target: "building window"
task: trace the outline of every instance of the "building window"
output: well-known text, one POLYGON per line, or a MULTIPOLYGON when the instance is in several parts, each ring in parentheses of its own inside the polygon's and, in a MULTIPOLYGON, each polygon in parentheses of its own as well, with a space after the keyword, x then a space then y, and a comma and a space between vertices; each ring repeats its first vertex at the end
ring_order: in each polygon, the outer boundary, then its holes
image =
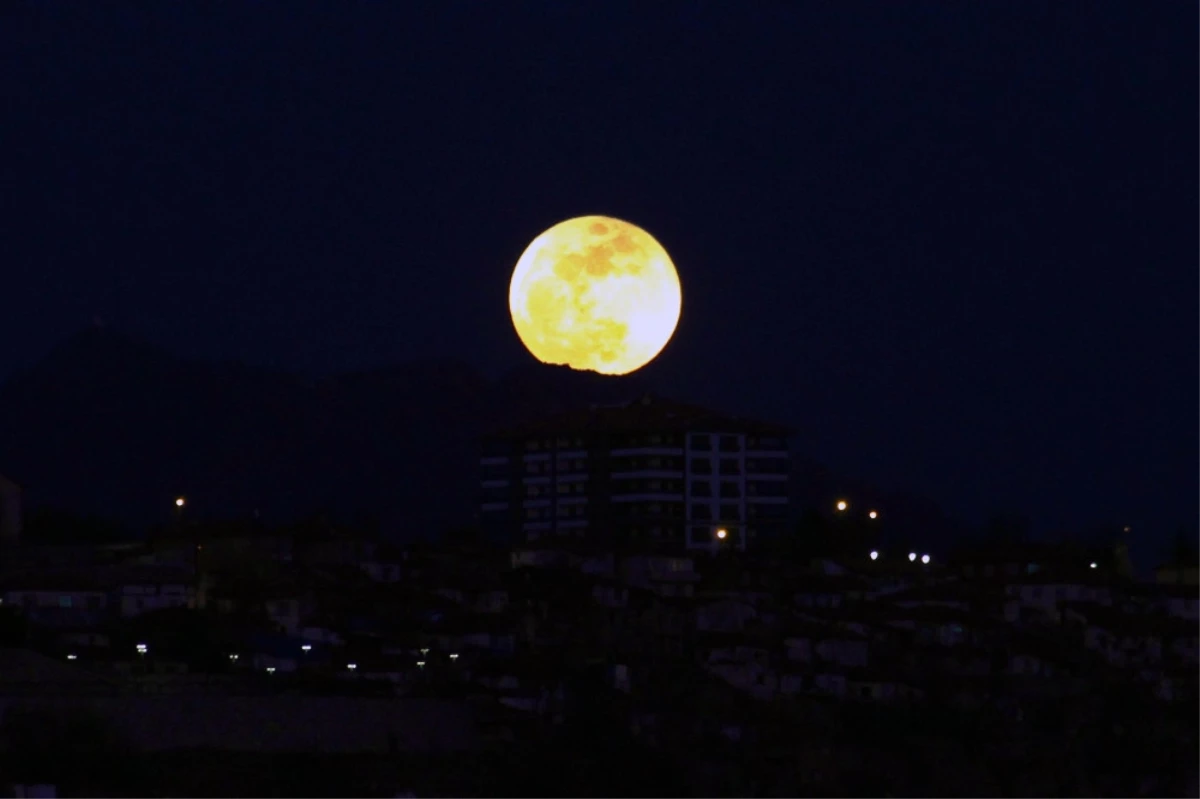
POLYGON ((737 436, 725 435, 720 437, 719 444, 720 451, 725 452, 741 452, 740 440, 737 436))
POLYGON ((774 520, 785 519, 788 514, 788 509, 786 505, 782 503, 774 503, 770 504, 749 504, 748 511, 752 518, 764 520, 774 520))
POLYGON ((60 596, 58 599, 58 603, 59 607, 66 608, 71 608, 73 603, 72 602, 72 597, 68 596, 60 596))
POLYGON ((709 520, 712 518, 711 511, 711 506, 704 504, 692 504, 692 518, 700 520, 709 520))
POLYGON ((789 465, 787 459, 779 458, 752 458, 746 460, 746 467, 747 473, 754 474, 786 474, 789 470, 789 465))
POLYGON ((750 496, 767 497, 783 497, 787 495, 787 485, 786 481, 777 481, 750 481, 747 486, 747 493, 750 496))
POLYGON ((722 504, 720 507, 720 520, 740 520, 740 509, 738 505, 734 504, 722 504))
POLYGON ((691 494, 696 497, 712 497, 712 490, 711 483, 704 481, 693 481, 691 484, 691 494))
POLYGON ((740 465, 738 461, 734 459, 722 459, 720 462, 719 473, 722 475, 741 475, 741 470, 740 465))
POLYGON ((711 439, 709 435, 705 434, 695 434, 690 437, 690 448, 697 451, 711 451, 711 439))
POLYGON ((698 475, 710 475, 713 471, 711 460, 702 458, 693 458, 691 461, 691 473, 698 475))
POLYGON ((720 496, 723 498, 740 498, 741 494, 740 486, 737 482, 723 481, 720 485, 720 496))

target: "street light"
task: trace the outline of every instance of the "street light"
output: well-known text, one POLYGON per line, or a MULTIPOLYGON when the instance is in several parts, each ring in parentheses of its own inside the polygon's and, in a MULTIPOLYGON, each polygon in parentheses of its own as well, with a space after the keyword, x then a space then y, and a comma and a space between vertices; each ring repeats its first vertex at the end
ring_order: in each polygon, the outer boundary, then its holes
POLYGON ((458 659, 459 655, 456 653, 451 653, 449 656, 450 660, 454 661, 458 659))
POLYGON ((228 657, 231 662, 235 662, 239 659, 239 655, 235 653, 231 653, 228 657))
POLYGON ((148 651, 148 646, 144 643, 138 643, 136 646, 136 650, 139 654, 144 656, 148 651))
POLYGON ((840 512, 846 511, 848 507, 847 501, 843 500, 839 500, 836 504, 836 510, 840 512))
POLYGON ((931 559, 929 555, 926 554, 922 555, 921 560, 923 564, 929 564, 931 559))
POLYGON ((303 644, 301 647, 302 651, 306 652, 311 651, 312 647, 310 644, 303 644))
POLYGON ((276 672, 276 667, 272 666, 269 666, 265 669, 268 674, 272 674, 276 672))
POLYGON ((77 655, 75 654, 68 654, 67 657, 68 660, 73 661, 77 659, 77 655))
POLYGON ((357 669, 357 664, 355 663, 348 663, 347 665, 347 669, 353 671, 357 669))
POLYGON ((1091 562, 1089 566, 1090 569, 1097 569, 1099 565, 1095 562, 1091 562))
POLYGON ((724 540, 728 534, 726 529, 721 528, 716 531, 716 537, 720 540, 724 540))
POLYGON ((910 562, 914 562, 916 560, 917 556, 918 555, 914 552, 910 552, 908 556, 908 558, 910 562))
POLYGON ((181 496, 175 499, 174 503, 177 508, 181 508, 185 506, 187 500, 181 496))
POLYGON ((870 558, 873 562, 874 561, 878 559, 879 555, 878 551, 872 550, 870 553, 870 558))
POLYGON ((877 519, 878 515, 877 511, 873 510, 869 511, 868 516, 871 520, 877 519))
POLYGON ((419 668, 423 668, 425 666, 425 662, 426 661, 422 660, 421 661, 417 661, 416 664, 419 668))

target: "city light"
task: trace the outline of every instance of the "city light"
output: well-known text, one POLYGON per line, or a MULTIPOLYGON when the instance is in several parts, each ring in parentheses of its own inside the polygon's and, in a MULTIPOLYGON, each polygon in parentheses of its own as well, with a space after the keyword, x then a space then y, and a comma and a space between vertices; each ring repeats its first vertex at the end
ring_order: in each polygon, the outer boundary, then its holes
POLYGON ((417 661, 416 664, 419 668, 423 668, 425 666, 425 662, 426 661, 422 660, 421 661, 417 661))
POLYGON ((843 500, 839 500, 836 504, 836 510, 840 512, 846 511, 848 507, 847 501, 843 500))
POLYGON ((910 552, 908 556, 909 561, 911 562, 915 562, 917 555, 915 552, 910 552))
POLYGON ((175 499, 174 503, 176 507, 181 508, 185 506, 186 502, 185 498, 181 496, 175 499))
POLYGON ((872 510, 868 512, 868 517, 873 520, 878 518, 878 514, 876 510, 872 510))
POLYGON ((457 653, 451 653, 449 656, 450 660, 457 660, 459 656, 457 653))
POLYGON ((229 656, 229 661, 233 662, 237 661, 239 659, 239 655, 235 653, 231 653, 229 656))
POLYGON ((728 534, 726 529, 722 528, 716 531, 716 537, 719 539, 724 540, 728 534))
POLYGON ((1090 569, 1097 569, 1099 565, 1095 562, 1091 562, 1089 566, 1090 569))
POLYGON ((357 669, 357 664, 355 663, 348 663, 347 665, 347 669, 352 671, 357 669))
POLYGON ((926 554, 922 555, 921 560, 923 564, 929 564, 931 559, 929 555, 926 554))
POLYGON ((269 666, 265 669, 268 674, 272 674, 276 672, 276 667, 272 666, 269 666))
POLYGON ((878 551, 871 551, 870 554, 870 559, 873 561, 878 559, 879 555, 878 551))
POLYGON ((148 646, 144 643, 137 643, 136 648, 137 652, 142 655, 146 654, 148 650, 148 646))
POLYGON ((73 661, 77 659, 77 655, 73 654, 68 654, 66 659, 73 661))
POLYGON ((312 647, 310 644, 303 644, 301 647, 302 651, 306 652, 311 651, 312 647))
POLYGON ((426 647, 427 648, 422 648, 419 650, 422 655, 427 655, 430 650, 426 647))

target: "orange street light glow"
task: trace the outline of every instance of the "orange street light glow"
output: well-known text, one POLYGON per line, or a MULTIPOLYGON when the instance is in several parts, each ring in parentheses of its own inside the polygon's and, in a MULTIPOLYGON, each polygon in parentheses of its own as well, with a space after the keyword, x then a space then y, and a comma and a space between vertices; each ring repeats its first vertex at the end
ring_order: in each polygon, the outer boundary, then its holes
POLYGON ((722 540, 727 537, 727 531, 724 529, 717 529, 716 534, 717 538, 722 540))
POLYGON ((839 512, 847 510, 849 504, 844 500, 839 500, 836 504, 836 508, 839 512))

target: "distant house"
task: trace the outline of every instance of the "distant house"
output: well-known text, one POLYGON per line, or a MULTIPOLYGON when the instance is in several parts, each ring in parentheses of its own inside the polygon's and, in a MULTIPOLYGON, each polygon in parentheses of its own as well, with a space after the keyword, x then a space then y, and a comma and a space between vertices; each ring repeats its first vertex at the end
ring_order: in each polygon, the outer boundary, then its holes
POLYGON ((146 612, 170 608, 196 608, 196 591, 190 572, 173 569, 139 569, 118 581, 116 595, 120 615, 128 619, 146 612))
POLYGON ((655 555, 639 555, 625 558, 620 565, 621 576, 631 586, 652 591, 661 596, 692 596, 695 584, 699 582, 701 578, 695 567, 693 559, 689 557, 674 557, 655 555))
POLYGON ((105 620, 109 607, 111 586, 86 573, 70 571, 21 575, 8 578, 3 585, 2 592, 4 604, 21 608, 30 622, 47 627, 88 627, 100 624, 105 620))

